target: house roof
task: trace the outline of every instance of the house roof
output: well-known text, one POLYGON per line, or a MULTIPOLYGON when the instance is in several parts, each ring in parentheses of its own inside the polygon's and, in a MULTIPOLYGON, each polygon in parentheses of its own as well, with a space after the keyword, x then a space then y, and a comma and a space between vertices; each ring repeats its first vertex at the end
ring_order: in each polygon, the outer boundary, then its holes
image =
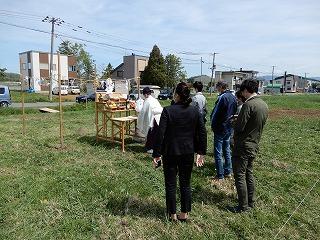
MULTIPOLYGON (((33 52, 35 53, 39 53, 50 54, 50 52, 38 51, 32 50, 28 50, 30 51, 27 51, 19 53, 19 55, 20 55, 33 52)), ((60 56, 69 56, 67 57, 71 56, 70 57, 75 56, 73 55, 60 54, 60 56)), ((57 52, 54 52, 53 55, 57 55, 57 52)))
POLYGON ((111 74, 118 70, 120 68, 125 64, 123 63, 122 63, 119 65, 111 71, 111 74))
MULTIPOLYGON (((305 80, 320 82, 320 80, 310 78, 306 78, 302 76, 291 74, 287 74, 286 77, 290 77, 294 76, 299 78, 302 79, 307 79, 305 80)), ((280 79, 284 78, 284 75, 280 76, 275 78, 276 79, 280 79)))

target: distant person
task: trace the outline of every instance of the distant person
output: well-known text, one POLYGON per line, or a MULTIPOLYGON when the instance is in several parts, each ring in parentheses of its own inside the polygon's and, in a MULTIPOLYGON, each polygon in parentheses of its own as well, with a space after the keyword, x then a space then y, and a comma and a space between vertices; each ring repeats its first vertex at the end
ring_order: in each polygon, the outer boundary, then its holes
POLYGON ((233 164, 233 169, 238 198, 238 206, 231 209, 234 212, 239 212, 246 211, 254 207, 255 195, 255 188, 253 172, 253 162, 257 154, 260 140, 264 126, 266 122, 268 114, 268 106, 261 98, 257 97, 258 85, 257 81, 250 79, 243 81, 240 87, 241 94, 246 100, 242 107, 234 127, 234 147, 232 160, 233 164))
POLYGON ((190 184, 191 178, 191 174, 194 162, 194 153, 197 153, 196 162, 197 166, 202 166, 204 161, 204 155, 206 154, 207 142, 206 130, 203 121, 203 119, 196 107, 190 105, 191 101, 190 95, 190 91, 186 83, 180 82, 176 88, 173 96, 175 103, 164 108, 161 116, 159 130, 157 133, 153 154, 153 163, 155 167, 162 157, 165 182, 166 200, 167 211, 171 220, 177 220, 186 221, 188 214, 191 210, 191 188, 190 184), (177 217, 176 210, 176 179, 177 173, 179 176, 181 206, 181 212, 177 217))
POLYGON ((205 97, 202 92, 203 88, 203 84, 201 82, 197 81, 195 82, 194 82, 193 86, 196 92, 196 93, 192 98, 192 103, 190 103, 198 108, 200 113, 204 120, 204 123, 206 123, 207 107, 206 109, 207 102, 205 97))
MULTIPOLYGON (((230 119, 232 127, 236 126, 235 125, 235 123, 240 112, 243 104, 246 100, 242 95, 240 90, 235 93, 237 104, 237 110, 235 114, 236 115, 231 116, 231 119, 230 119)), ((234 145, 234 131, 232 131, 230 138, 230 146, 232 151, 233 151, 234 145)))
POLYGON ((241 110, 243 104, 246 100, 242 95, 241 91, 240 90, 235 93, 237 104, 237 110, 235 115, 238 116, 241 110))
POLYGON ((230 139, 233 129, 231 123, 231 117, 236 113, 237 107, 236 99, 232 92, 228 90, 228 85, 224 82, 221 81, 216 84, 216 88, 219 93, 219 95, 214 108, 211 115, 211 127, 214 134, 214 155, 216 171, 216 176, 214 177, 214 181, 222 181, 226 177, 231 177, 232 173, 231 153, 230 148, 230 139))
POLYGON ((149 87, 145 87, 142 92, 144 100, 142 108, 138 114, 137 127, 139 134, 146 138, 146 142, 145 146, 147 152, 152 153, 153 149, 154 139, 154 137, 157 131, 159 125, 160 119, 161 114, 163 109, 161 105, 158 100, 151 96, 151 90, 149 87))

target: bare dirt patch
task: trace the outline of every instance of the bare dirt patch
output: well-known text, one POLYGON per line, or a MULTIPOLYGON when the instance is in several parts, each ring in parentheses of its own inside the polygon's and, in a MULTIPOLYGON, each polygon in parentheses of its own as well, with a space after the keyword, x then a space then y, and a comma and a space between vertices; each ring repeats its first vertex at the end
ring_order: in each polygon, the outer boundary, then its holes
POLYGON ((278 119, 286 117, 298 118, 302 119, 305 118, 320 118, 320 110, 312 109, 271 109, 269 112, 269 118, 272 119, 278 119))

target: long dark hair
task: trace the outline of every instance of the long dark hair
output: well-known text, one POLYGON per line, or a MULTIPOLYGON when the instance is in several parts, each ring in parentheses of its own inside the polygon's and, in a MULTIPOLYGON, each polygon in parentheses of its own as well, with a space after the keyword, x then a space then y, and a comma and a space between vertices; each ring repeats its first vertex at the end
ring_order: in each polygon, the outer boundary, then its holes
POLYGON ((175 93, 180 97, 180 103, 181 103, 185 106, 189 106, 189 105, 192 101, 192 99, 190 97, 190 90, 188 86, 185 82, 180 82, 176 87, 175 89, 175 93))

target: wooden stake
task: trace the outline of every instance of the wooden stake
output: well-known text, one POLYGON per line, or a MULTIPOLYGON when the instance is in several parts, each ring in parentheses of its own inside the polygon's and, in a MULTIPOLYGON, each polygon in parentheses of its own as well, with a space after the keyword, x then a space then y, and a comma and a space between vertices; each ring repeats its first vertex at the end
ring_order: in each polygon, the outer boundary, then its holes
POLYGON ((60 147, 62 150, 63 146, 63 114, 62 103, 61 88, 61 84, 60 61, 60 54, 58 51, 58 77, 59 93, 59 108, 60 124, 60 147))
MULTIPOLYGON (((20 74, 21 86, 21 100, 22 106, 21 104, 22 114, 22 134, 25 135, 26 131, 25 114, 25 108, 24 104, 25 100, 24 91, 24 84, 25 80, 23 78, 22 73, 22 69, 21 69, 20 70, 20 74)), ((21 67, 22 66, 21 62, 21 60, 20 58, 20 69, 21 67)))

